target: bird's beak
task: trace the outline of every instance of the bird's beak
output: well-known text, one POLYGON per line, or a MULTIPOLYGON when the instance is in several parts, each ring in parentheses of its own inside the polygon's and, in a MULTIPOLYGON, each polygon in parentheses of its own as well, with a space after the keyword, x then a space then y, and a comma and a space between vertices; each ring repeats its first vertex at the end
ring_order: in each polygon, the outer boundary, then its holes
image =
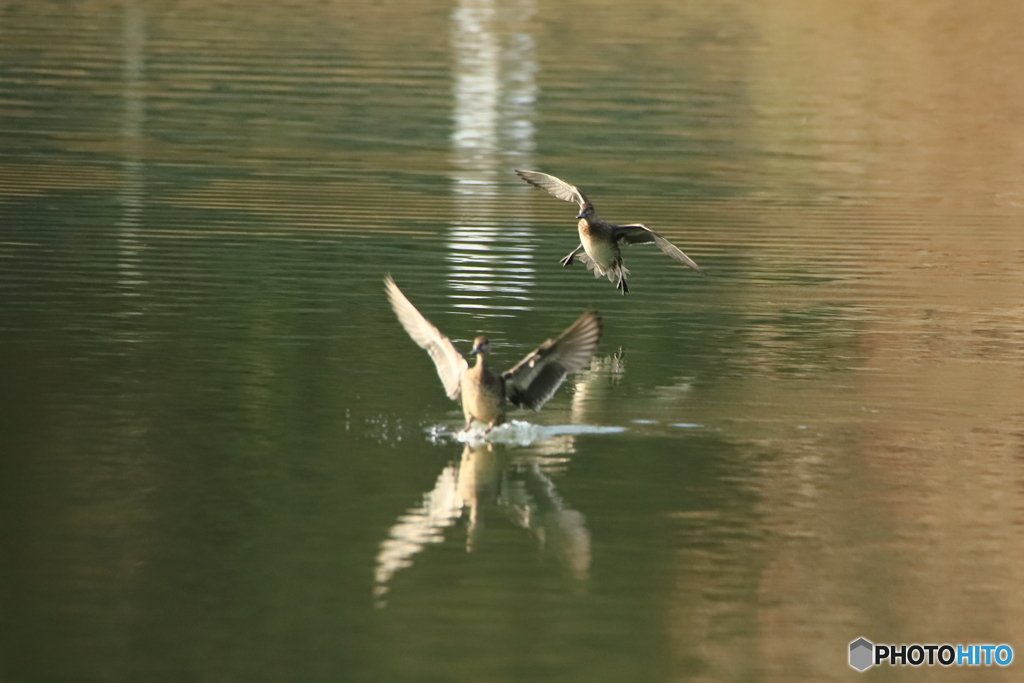
POLYGON ((482 352, 481 346, 479 345, 475 345, 471 351, 469 353, 470 355, 474 355, 478 354, 482 352))
POLYGON ((585 217, 585 210, 581 210, 576 217, 577 219, 581 219, 585 217))

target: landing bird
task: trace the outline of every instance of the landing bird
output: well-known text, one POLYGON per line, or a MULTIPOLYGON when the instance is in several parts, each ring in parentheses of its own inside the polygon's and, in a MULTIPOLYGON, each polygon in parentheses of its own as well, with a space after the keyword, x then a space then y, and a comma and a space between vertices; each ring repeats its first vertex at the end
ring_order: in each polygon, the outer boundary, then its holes
POLYGON ((674 245, 660 234, 640 224, 618 225, 598 219, 593 205, 578 188, 556 177, 541 172, 526 170, 515 170, 516 174, 529 183, 543 189, 558 199, 577 203, 580 207, 578 228, 581 244, 560 262, 562 266, 570 266, 576 257, 595 273, 595 277, 607 276, 625 296, 629 289, 625 276, 630 272, 623 265, 620 248, 621 244, 654 243, 666 254, 704 276, 704 270, 674 245))
POLYGON ((476 336, 470 355, 477 355, 476 364, 471 367, 450 341, 413 306, 389 275, 385 279, 386 293, 399 321, 413 340, 430 354, 449 399, 461 401, 468 431, 474 420, 486 424, 489 430, 504 422, 506 400, 518 407, 528 407, 538 411, 551 398, 568 374, 588 366, 602 332, 601 318, 594 312, 586 311, 556 339, 549 339, 509 370, 498 375, 489 368, 487 359, 492 347, 486 336, 476 336))

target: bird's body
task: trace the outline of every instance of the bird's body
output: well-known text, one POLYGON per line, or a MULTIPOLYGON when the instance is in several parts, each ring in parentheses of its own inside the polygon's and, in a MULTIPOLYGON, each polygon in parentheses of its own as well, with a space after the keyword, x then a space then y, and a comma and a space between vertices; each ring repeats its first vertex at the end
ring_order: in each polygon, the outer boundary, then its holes
POLYGON ((552 397, 567 375, 588 365, 602 332, 600 316, 587 310, 557 338, 547 340, 511 369, 499 374, 489 368, 490 341, 481 335, 475 339, 471 354, 477 355, 476 364, 471 367, 450 341, 411 304, 389 275, 385 280, 386 290, 391 304, 400 322, 413 340, 430 354, 450 399, 461 401, 467 430, 475 420, 491 428, 504 422, 506 403, 538 410, 552 397))
POLYGON ((577 257, 590 269, 594 271, 596 277, 607 276, 610 281, 617 282, 624 295, 629 290, 625 278, 629 271, 624 267, 620 248, 613 231, 617 226, 596 219, 580 218, 578 225, 578 231, 583 254, 574 253, 562 260, 563 266, 571 265, 573 257, 577 257))
MULTIPOLYGON (((467 427, 474 421, 493 426, 504 422, 506 397, 503 378, 488 367, 486 353, 477 351, 477 364, 466 369, 462 374, 460 382, 463 411, 467 427)), ((486 343, 486 338, 481 337, 476 340, 475 349, 480 347, 481 342, 486 343)))
POLYGON ((629 272, 623 265, 620 245, 654 242, 666 255, 704 275, 703 269, 663 236, 641 224, 618 225, 599 219, 593 205, 578 188, 556 177, 536 171, 516 170, 517 174, 525 181, 538 187, 563 200, 577 203, 580 209, 578 227, 580 246, 560 261, 563 266, 570 266, 576 257, 595 273, 595 277, 607 276, 624 295, 629 291, 626 276, 629 272))

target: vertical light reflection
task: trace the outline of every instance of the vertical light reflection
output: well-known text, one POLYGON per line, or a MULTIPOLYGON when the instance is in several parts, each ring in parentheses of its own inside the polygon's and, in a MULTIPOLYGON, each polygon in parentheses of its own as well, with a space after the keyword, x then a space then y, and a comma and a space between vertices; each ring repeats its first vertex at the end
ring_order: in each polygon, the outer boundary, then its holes
MULTIPOLYGON (((139 239, 144 187, 144 165, 142 159, 142 132, 145 116, 144 85, 144 58, 145 36, 144 13, 137 3, 129 2, 124 5, 123 37, 124 41, 123 66, 123 88, 124 108, 121 132, 122 150, 122 183, 119 197, 122 210, 117 225, 117 283, 120 294, 131 297, 139 295, 138 286, 145 284, 140 265, 140 253, 142 246, 139 239)), ((136 310, 125 311, 125 315, 138 315, 142 311, 136 310)))
POLYGON ((492 308, 485 298, 513 299, 504 309, 525 309, 534 278, 533 253, 535 246, 532 231, 526 223, 516 218, 516 205, 501 197, 499 187, 505 175, 517 167, 528 166, 534 147, 533 121, 537 91, 535 45, 526 28, 535 11, 534 0, 513 0, 500 4, 495 0, 462 0, 453 15, 453 46, 455 67, 453 153, 454 189, 459 215, 449 234, 450 283, 459 308, 492 308))

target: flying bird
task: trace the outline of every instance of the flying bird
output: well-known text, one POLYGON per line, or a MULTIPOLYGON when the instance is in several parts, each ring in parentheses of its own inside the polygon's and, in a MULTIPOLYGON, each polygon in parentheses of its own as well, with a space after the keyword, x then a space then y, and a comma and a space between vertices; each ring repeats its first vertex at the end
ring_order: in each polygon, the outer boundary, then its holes
POLYGON ((629 272, 623 265, 620 245, 627 244, 654 243, 666 254, 704 276, 704 270, 665 237, 641 224, 618 225, 598 219, 593 205, 578 188, 554 176, 532 170, 515 170, 516 174, 525 181, 542 189, 559 199, 578 204, 580 209, 578 216, 578 230, 581 243, 576 249, 560 261, 561 265, 570 266, 576 257, 595 273, 595 277, 607 276, 624 295, 629 291, 626 277, 629 272))
POLYGON ((488 361, 491 345, 486 336, 477 336, 470 354, 478 357, 472 368, 448 338, 427 320, 404 295, 389 274, 384 281, 389 301, 401 324, 414 342, 430 354, 449 399, 461 401, 468 431, 474 420, 487 425, 488 430, 504 422, 506 401, 518 407, 527 407, 538 411, 551 398, 568 374, 578 371, 588 365, 602 332, 601 318, 594 312, 586 311, 557 338, 547 340, 513 367, 498 375, 489 366, 488 361))

